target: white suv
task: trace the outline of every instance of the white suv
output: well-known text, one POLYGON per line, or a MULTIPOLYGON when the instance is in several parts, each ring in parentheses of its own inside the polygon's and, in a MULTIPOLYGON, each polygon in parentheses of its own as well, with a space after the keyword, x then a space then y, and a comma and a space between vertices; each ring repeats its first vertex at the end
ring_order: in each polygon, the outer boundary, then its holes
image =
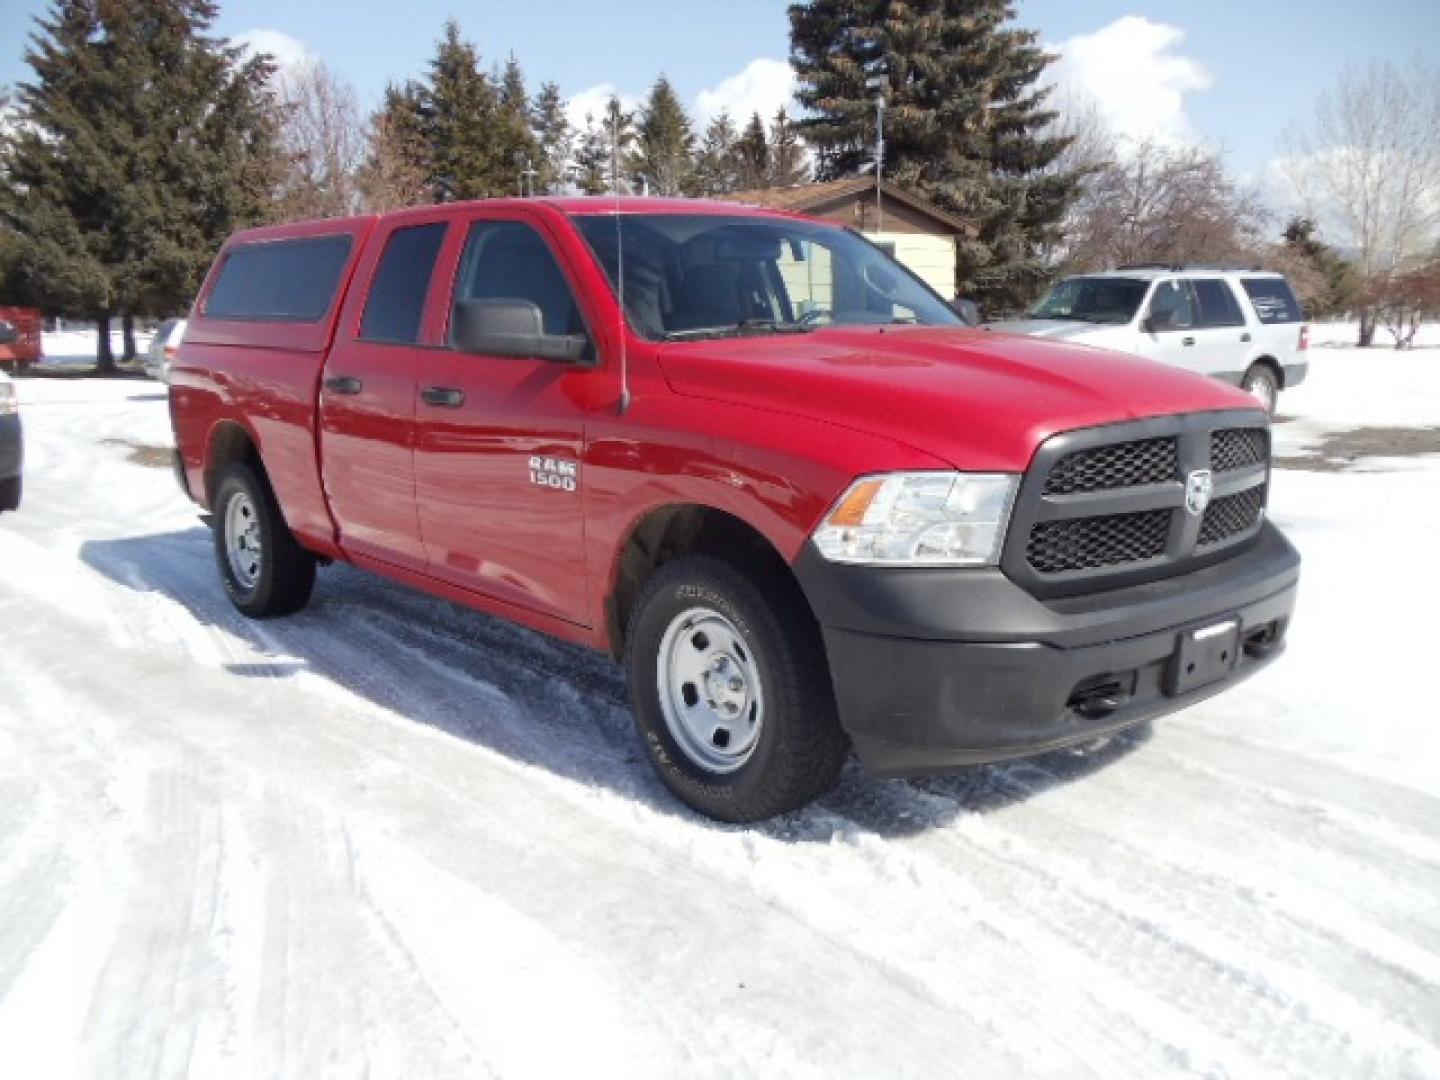
POLYGON ((1276 273, 1220 267, 1145 264, 1061 279, 1029 313, 1028 319, 988 324, 987 329, 1058 338, 1132 353, 1227 381, 1248 390, 1273 413, 1278 391, 1301 383, 1307 372, 1308 325, 1287 279, 1276 273))

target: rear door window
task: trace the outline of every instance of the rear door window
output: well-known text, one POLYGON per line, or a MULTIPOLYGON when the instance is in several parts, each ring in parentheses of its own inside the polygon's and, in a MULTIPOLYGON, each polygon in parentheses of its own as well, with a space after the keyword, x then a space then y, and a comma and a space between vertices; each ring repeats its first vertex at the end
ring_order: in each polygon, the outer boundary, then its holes
POLYGON ((1224 327, 1243 326, 1245 322, 1243 313, 1230 285, 1224 279, 1195 279, 1191 283, 1198 304, 1198 327, 1224 327))
POLYGON ((1242 283, 1260 321, 1267 324, 1302 322, 1304 318, 1302 309, 1287 281, 1282 278, 1242 278, 1242 283))
POLYGON ((435 263, 447 227, 443 222, 396 229, 388 239, 367 299, 359 336, 362 340, 410 344, 418 340, 425 301, 435 263))
POLYGON ((348 236, 327 236, 246 244, 232 249, 227 255, 205 305, 205 316, 214 319, 312 323, 320 321, 332 305, 352 243, 348 236))

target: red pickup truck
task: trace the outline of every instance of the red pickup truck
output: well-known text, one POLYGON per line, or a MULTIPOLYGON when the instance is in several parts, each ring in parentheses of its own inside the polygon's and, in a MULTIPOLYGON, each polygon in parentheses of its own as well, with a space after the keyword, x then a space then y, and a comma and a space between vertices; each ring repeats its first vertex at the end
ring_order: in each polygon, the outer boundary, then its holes
POLYGON ((180 483, 211 514, 219 574, 234 605, 255 618, 291 613, 308 601, 318 566, 337 559, 622 658, 639 736, 662 779, 689 806, 721 820, 752 821, 804 806, 832 783, 850 750, 881 776, 937 772, 1088 741, 1211 695, 1278 655, 1295 600, 1299 556, 1264 516, 1271 467, 1268 418, 1246 394, 1202 377, 1088 347, 970 330, 939 296, 856 233, 802 217, 719 203, 676 200, 543 199, 464 203, 244 232, 227 242, 207 277, 173 368, 171 403, 180 483))

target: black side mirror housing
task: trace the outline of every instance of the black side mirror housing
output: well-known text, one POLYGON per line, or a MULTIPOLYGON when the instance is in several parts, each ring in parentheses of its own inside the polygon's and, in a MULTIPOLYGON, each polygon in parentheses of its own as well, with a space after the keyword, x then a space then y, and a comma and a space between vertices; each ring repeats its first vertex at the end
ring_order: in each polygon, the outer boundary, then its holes
POLYGON ((976 302, 968 298, 956 297, 951 303, 951 308, 967 326, 976 327, 982 322, 981 310, 976 302))
POLYGON ((0 345, 6 345, 14 343, 19 338, 18 330, 11 324, 0 320, 0 345))
POLYGON ((490 356, 540 359, 560 363, 579 364, 586 356, 590 343, 585 335, 551 335, 545 333, 542 312, 533 302, 516 299, 468 299, 457 302, 453 311, 452 342, 459 351, 490 356))

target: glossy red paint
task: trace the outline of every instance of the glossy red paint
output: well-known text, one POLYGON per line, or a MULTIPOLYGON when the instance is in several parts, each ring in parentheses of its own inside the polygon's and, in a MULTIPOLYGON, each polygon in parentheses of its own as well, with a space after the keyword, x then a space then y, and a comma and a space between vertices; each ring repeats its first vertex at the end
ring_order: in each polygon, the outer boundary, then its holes
MULTIPOLYGON (((647 515, 678 504, 714 507, 746 522, 793 562, 826 509, 859 474, 901 469, 1024 470, 1038 443, 1058 431, 1178 412, 1246 407, 1252 399, 1206 378, 1088 348, 968 330, 892 326, 658 345, 630 333, 603 272, 572 224, 572 215, 614 213, 615 199, 493 200, 414 209, 390 215, 244 232, 227 243, 215 266, 238 244, 341 232, 354 243, 335 303, 318 324, 247 323, 206 319, 204 309, 217 269, 202 291, 173 372, 172 415, 191 490, 203 503, 216 453, 240 430, 256 446, 293 530, 314 551, 362 565, 428 591, 594 647, 610 647, 606 611, 625 546, 647 515), (447 347, 452 292, 467 233, 480 220, 520 220, 541 233, 574 292, 595 347, 593 367, 463 354, 447 347), (418 343, 392 346, 358 339, 364 307, 386 240, 396 229, 439 221, 448 227, 427 296, 418 343), (530 482, 530 459, 539 456, 577 462, 577 492, 548 489, 530 482), (429 387, 459 390, 464 403, 452 408, 430 406, 420 396, 429 387), (628 366, 632 405, 619 411, 622 351, 628 366), (360 380, 361 392, 337 395, 324 382, 344 377, 360 380)), ((790 216, 743 206, 681 200, 626 199, 619 212, 790 216)))

